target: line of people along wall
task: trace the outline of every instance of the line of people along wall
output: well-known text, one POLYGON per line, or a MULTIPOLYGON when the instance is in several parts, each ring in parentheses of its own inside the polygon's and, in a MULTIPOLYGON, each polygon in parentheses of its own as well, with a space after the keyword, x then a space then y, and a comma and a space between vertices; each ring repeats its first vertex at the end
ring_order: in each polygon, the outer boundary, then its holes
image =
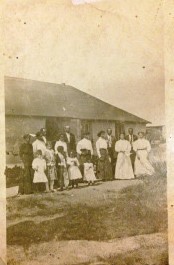
POLYGON ((149 163, 148 155, 151 150, 150 142, 146 139, 143 132, 139 132, 136 136, 130 127, 126 136, 123 132, 120 135, 120 139, 116 141, 115 137, 112 134, 112 129, 108 128, 106 132, 101 130, 98 134, 98 138, 96 144, 97 158, 94 154, 89 132, 84 133, 82 139, 76 144, 75 137, 69 126, 65 126, 64 132, 59 134, 58 138, 55 144, 53 146, 52 142, 47 141, 47 133, 45 127, 36 133, 36 139, 31 145, 30 140, 30 134, 26 134, 23 136, 24 142, 20 147, 19 155, 23 163, 23 172, 21 175, 20 179, 18 195, 35 193, 43 191, 46 192, 51 192, 62 191, 65 189, 74 188, 78 188, 79 183, 86 183, 89 185, 94 185, 97 180, 108 181, 118 179, 134 179, 144 175, 154 175, 154 169, 150 162, 149 163))

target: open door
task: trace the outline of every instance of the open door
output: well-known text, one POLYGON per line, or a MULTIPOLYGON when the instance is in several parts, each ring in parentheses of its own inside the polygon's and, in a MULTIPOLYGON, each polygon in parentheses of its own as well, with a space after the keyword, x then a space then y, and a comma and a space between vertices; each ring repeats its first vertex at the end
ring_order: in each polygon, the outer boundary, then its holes
POLYGON ((116 122, 115 125, 115 134, 116 140, 119 140, 120 136, 121 133, 125 133, 124 123, 118 122, 116 122))
POLYGON ((51 117, 46 119, 46 124, 47 134, 48 140, 53 141, 57 140, 58 134, 62 132, 64 132, 64 126, 66 125, 70 125, 70 119, 59 118, 55 117, 51 117))

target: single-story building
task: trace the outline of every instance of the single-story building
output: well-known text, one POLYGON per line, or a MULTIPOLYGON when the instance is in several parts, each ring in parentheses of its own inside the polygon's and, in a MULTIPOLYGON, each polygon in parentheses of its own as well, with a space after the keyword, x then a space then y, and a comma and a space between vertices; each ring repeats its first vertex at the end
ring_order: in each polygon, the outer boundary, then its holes
POLYGON ((74 133, 77 141, 80 139, 84 131, 90 132, 94 144, 97 139, 97 134, 102 128, 102 131, 112 127, 113 133, 118 140, 120 132, 127 131, 129 127, 133 128, 136 135, 139 130, 146 131, 146 124, 150 122, 107 103, 75 88, 64 84, 56 84, 11 77, 5 77, 5 91, 6 141, 7 164, 14 164, 19 162, 18 150, 22 137, 25 133, 35 133, 43 127, 46 127, 49 140, 56 140, 57 133, 63 130, 64 125, 70 125, 72 133, 74 133))

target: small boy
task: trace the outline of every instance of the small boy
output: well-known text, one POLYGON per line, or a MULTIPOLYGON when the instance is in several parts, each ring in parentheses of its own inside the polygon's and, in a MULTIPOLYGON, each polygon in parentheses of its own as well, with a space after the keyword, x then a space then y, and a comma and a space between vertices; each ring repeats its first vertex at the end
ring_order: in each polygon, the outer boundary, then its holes
POLYGON ((65 154, 63 146, 58 146, 57 150, 56 159, 57 174, 59 182, 60 190, 60 191, 64 191, 63 190, 65 182, 64 179, 66 178, 67 174, 66 158, 66 154, 65 154))

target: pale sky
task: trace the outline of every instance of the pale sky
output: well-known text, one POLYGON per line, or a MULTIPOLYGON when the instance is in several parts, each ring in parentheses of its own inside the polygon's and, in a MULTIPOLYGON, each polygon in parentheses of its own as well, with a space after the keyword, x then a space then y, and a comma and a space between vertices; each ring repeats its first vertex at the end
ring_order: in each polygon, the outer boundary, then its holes
POLYGON ((73 5, 71 0, 12 0, 4 2, 5 46, 4 57, 6 61, 5 75, 55 83, 66 83, 101 99, 118 107, 151 121, 155 124, 165 124, 164 105, 164 77, 163 54, 163 39, 162 0, 110 0, 78 5, 73 5))

